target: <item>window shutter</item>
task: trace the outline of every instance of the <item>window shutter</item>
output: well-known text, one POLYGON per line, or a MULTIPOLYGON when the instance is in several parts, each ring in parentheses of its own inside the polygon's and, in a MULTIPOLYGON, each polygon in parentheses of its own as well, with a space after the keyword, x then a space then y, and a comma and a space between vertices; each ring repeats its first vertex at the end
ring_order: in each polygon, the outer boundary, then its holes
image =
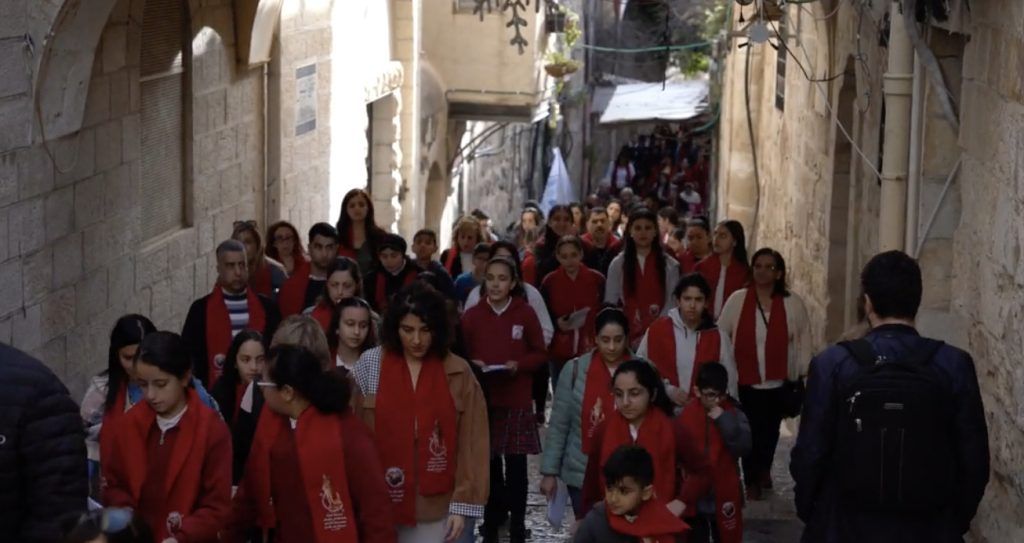
POLYGON ((184 0, 147 0, 144 9, 141 60, 141 109, 142 155, 141 174, 142 240, 147 241, 182 227, 185 221, 185 96, 185 56, 188 52, 184 0))

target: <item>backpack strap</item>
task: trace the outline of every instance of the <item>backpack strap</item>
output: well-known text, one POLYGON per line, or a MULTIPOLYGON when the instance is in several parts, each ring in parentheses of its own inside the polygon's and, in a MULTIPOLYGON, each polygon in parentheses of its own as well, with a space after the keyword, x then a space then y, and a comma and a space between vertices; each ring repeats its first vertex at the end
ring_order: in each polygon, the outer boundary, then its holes
POLYGON ((840 342, 839 345, 848 351, 859 365, 869 367, 875 365, 877 361, 877 356, 871 343, 865 339, 861 338, 856 340, 840 342))

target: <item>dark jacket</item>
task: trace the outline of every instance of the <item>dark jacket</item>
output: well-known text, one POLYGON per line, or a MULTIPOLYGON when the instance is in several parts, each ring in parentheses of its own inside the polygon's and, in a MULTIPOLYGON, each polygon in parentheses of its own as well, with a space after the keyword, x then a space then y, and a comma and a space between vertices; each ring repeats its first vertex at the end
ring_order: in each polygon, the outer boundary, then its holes
POLYGON ((441 262, 432 260, 423 270, 427 272, 431 272, 434 276, 434 280, 430 283, 447 298, 454 300, 455 298, 454 280, 447 270, 441 262))
POLYGON ((259 386, 253 387, 253 396, 252 411, 248 412, 238 408, 240 399, 236 397, 236 382, 227 378, 220 378, 215 385, 211 394, 217 402, 222 416, 229 428, 232 440, 232 484, 237 485, 243 476, 246 462, 250 451, 261 411, 264 405, 264 398, 259 386))
MULTIPOLYGON (((796 484, 795 495, 798 516, 807 524, 802 539, 805 543, 871 542, 875 543, 960 542, 975 514, 989 477, 989 454, 986 421, 973 361, 967 353, 947 344, 938 350, 929 366, 950 386, 953 395, 951 441, 954 446, 957 465, 953 501, 943 510, 930 514, 915 516, 865 512, 842 505, 838 495, 837 466, 831 464, 837 425, 838 408, 843 400, 839 394, 858 373, 858 364, 844 347, 832 346, 811 361, 805 401, 797 442, 793 450, 790 469, 796 484)), ((903 359, 912 350, 922 349, 929 341, 909 326, 887 325, 873 329, 867 336, 876 353, 891 360, 903 359)))
MULTIPOLYGON (((193 302, 190 307, 184 323, 181 336, 189 347, 193 363, 192 364, 193 375, 201 380, 209 390, 211 384, 206 382, 209 373, 206 334, 206 305, 209 294, 193 302)), ((282 320, 276 304, 268 298, 261 295, 258 297, 263 307, 266 317, 264 329, 258 331, 269 340, 282 320)))
MULTIPOLYGON (((604 502, 598 502, 581 522, 572 541, 576 543, 638 543, 641 541, 636 537, 621 534, 613 531, 608 520, 604 502)), ((677 541, 681 539, 677 537, 677 541)))
POLYGON ((0 540, 16 543, 55 542, 62 537, 59 528, 61 519, 84 513, 88 492, 88 479, 84 428, 78 407, 61 381, 41 362, 5 344, 0 344, 0 540))

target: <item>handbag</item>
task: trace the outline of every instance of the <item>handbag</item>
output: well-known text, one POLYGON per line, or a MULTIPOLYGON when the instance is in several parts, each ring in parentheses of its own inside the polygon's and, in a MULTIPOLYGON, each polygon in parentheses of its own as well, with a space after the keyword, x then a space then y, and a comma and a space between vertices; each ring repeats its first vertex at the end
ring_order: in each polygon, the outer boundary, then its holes
POLYGON ((783 385, 782 389, 783 399, 782 411, 785 418, 794 418, 800 416, 802 410, 805 394, 805 385, 803 379, 786 380, 783 385))

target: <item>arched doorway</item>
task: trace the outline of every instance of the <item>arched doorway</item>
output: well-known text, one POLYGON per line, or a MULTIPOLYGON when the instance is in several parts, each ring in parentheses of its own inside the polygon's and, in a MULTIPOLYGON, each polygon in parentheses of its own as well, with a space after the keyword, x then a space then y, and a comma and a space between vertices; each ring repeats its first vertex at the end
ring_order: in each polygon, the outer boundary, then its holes
MULTIPOLYGON (((851 143, 839 128, 834 126, 834 142, 832 187, 829 214, 829 241, 827 277, 828 299, 826 311, 826 341, 835 341, 851 324, 853 314, 850 265, 851 259, 851 213, 853 209, 851 202, 851 183, 855 170, 853 166, 854 153, 851 143)), ((853 128, 857 95, 855 63, 851 57, 847 63, 835 111, 835 121, 841 124, 854 138, 857 132, 853 128)))

